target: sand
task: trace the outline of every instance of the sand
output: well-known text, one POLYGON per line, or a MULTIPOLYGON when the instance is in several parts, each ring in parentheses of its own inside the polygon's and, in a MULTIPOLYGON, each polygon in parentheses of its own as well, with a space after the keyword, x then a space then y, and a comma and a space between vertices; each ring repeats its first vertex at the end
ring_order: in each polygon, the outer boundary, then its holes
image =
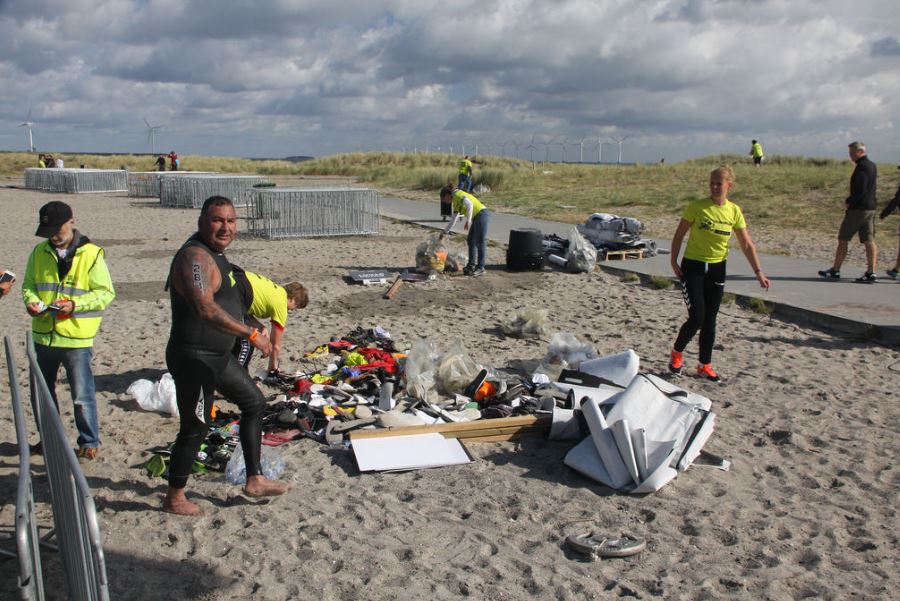
MULTIPOLYGON (((683 375, 678 384, 710 398, 719 420, 706 449, 733 461, 730 472, 695 465, 656 494, 638 497, 618 494, 571 471, 561 463, 571 444, 541 440, 466 445, 476 461, 468 465, 396 474, 358 474, 349 450, 331 450, 307 440, 281 446, 291 490, 284 497, 262 502, 246 500, 218 474, 191 479, 188 495, 200 504, 205 516, 191 519, 159 512, 165 482, 142 473, 148 449, 175 439, 177 420, 140 410, 124 390, 139 377, 160 377, 170 317, 163 285, 171 255, 196 226, 197 210, 162 209, 154 201, 104 194, 60 197, 17 189, 0 189, 0 263, 22 276, 34 238, 37 209, 51 198, 71 202, 79 229, 106 248, 117 292, 95 343, 95 368, 103 442, 99 459, 84 469, 99 513, 112 599, 320 599, 589 599, 622 597, 680 599, 888 599, 899 588, 896 497, 900 483, 897 389, 900 355, 897 350, 798 327, 727 304, 721 311, 714 362, 725 380, 721 386, 683 375), (627 532, 649 539, 644 553, 627 559, 586 562, 563 547, 565 535, 590 530, 612 534, 627 532)), ((532 364, 546 353, 548 342, 505 339, 498 323, 524 307, 547 307, 554 332, 573 332, 605 355, 632 348, 642 357, 642 370, 666 377, 667 352, 686 311, 676 290, 654 290, 607 274, 507 273, 503 248, 489 247, 489 272, 481 279, 457 277, 404 286, 392 302, 380 298, 385 288, 350 286, 341 278, 349 269, 410 267, 425 230, 383 219, 378 236, 278 241, 239 239, 228 253, 231 261, 279 280, 298 278, 310 288, 310 307, 292 315, 285 336, 284 366, 298 366, 303 352, 357 327, 384 326, 400 344, 427 337, 443 348, 459 338, 477 362, 500 368, 532 364)), ((17 456, 9 402, 1 413, 0 521, 7 532, 13 521, 17 456)), ((0 324, 15 343, 19 379, 27 383, 23 345, 29 321, 18 298, 18 284, 12 297, 0 300, 0 324)), ((58 556, 45 550, 43 562, 48 599, 64 599, 58 556)), ((52 523, 41 456, 34 458, 35 492, 42 524, 52 523)), ((0 563, 0 599, 15 598, 15 561, 0 563)), ((61 386, 63 419, 74 444, 75 435, 69 392, 61 386)), ((689 366, 696 360, 696 342, 687 349, 689 366)), ((6 377, 0 383, 0 398, 9 398, 6 377)))

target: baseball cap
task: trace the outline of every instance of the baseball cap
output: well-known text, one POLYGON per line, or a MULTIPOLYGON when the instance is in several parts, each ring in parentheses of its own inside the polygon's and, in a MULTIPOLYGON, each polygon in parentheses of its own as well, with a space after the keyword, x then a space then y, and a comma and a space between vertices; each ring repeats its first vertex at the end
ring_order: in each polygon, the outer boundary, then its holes
POLYGON ((48 238, 57 233, 62 225, 73 218, 73 213, 71 207, 66 203, 59 201, 52 201, 42 206, 39 212, 39 225, 36 231, 35 235, 41 237, 48 238))

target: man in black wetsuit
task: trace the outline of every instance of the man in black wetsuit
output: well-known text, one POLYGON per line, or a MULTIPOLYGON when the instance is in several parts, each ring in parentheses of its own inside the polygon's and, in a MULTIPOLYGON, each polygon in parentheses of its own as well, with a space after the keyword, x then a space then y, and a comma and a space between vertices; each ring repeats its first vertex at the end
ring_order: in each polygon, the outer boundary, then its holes
POLYGON ((198 222, 198 231, 176 253, 169 273, 172 325, 166 355, 167 366, 174 380, 180 417, 180 428, 171 456, 169 486, 163 505, 163 511, 184 515, 199 515, 199 506, 187 500, 184 492, 192 464, 209 428, 214 390, 218 390, 241 409, 240 435, 247 471, 246 494, 253 497, 279 495, 286 491, 286 485, 264 478, 260 465, 261 443, 261 418, 265 403, 263 395, 231 353, 235 337, 247 338, 265 357, 272 351, 268 336, 242 323, 243 309, 228 260, 223 253, 236 236, 236 213, 231 200, 216 195, 205 201, 198 222))

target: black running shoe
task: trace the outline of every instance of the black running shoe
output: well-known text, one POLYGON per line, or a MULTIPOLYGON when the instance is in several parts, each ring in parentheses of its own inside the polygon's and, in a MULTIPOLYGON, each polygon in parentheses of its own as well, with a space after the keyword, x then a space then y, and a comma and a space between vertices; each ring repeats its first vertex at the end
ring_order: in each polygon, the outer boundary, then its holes
POLYGON ((840 279, 840 272, 832 268, 827 269, 818 271, 818 273, 821 277, 831 279, 840 279))
POLYGON ((866 272, 860 277, 854 280, 859 283, 873 283, 877 281, 877 275, 873 272, 866 272))

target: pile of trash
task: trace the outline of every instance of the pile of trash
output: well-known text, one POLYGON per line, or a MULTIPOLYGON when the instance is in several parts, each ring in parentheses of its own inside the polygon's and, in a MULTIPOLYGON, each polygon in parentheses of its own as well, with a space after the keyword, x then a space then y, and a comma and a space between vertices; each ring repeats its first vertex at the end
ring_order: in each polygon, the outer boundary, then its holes
POLYGON ((657 254, 657 245, 654 240, 642 237, 644 226, 642 222, 633 218, 604 213, 594 213, 588 217, 584 224, 576 226, 579 232, 598 249, 601 261, 605 256, 605 252, 620 250, 644 250, 644 256, 653 256, 657 254))

